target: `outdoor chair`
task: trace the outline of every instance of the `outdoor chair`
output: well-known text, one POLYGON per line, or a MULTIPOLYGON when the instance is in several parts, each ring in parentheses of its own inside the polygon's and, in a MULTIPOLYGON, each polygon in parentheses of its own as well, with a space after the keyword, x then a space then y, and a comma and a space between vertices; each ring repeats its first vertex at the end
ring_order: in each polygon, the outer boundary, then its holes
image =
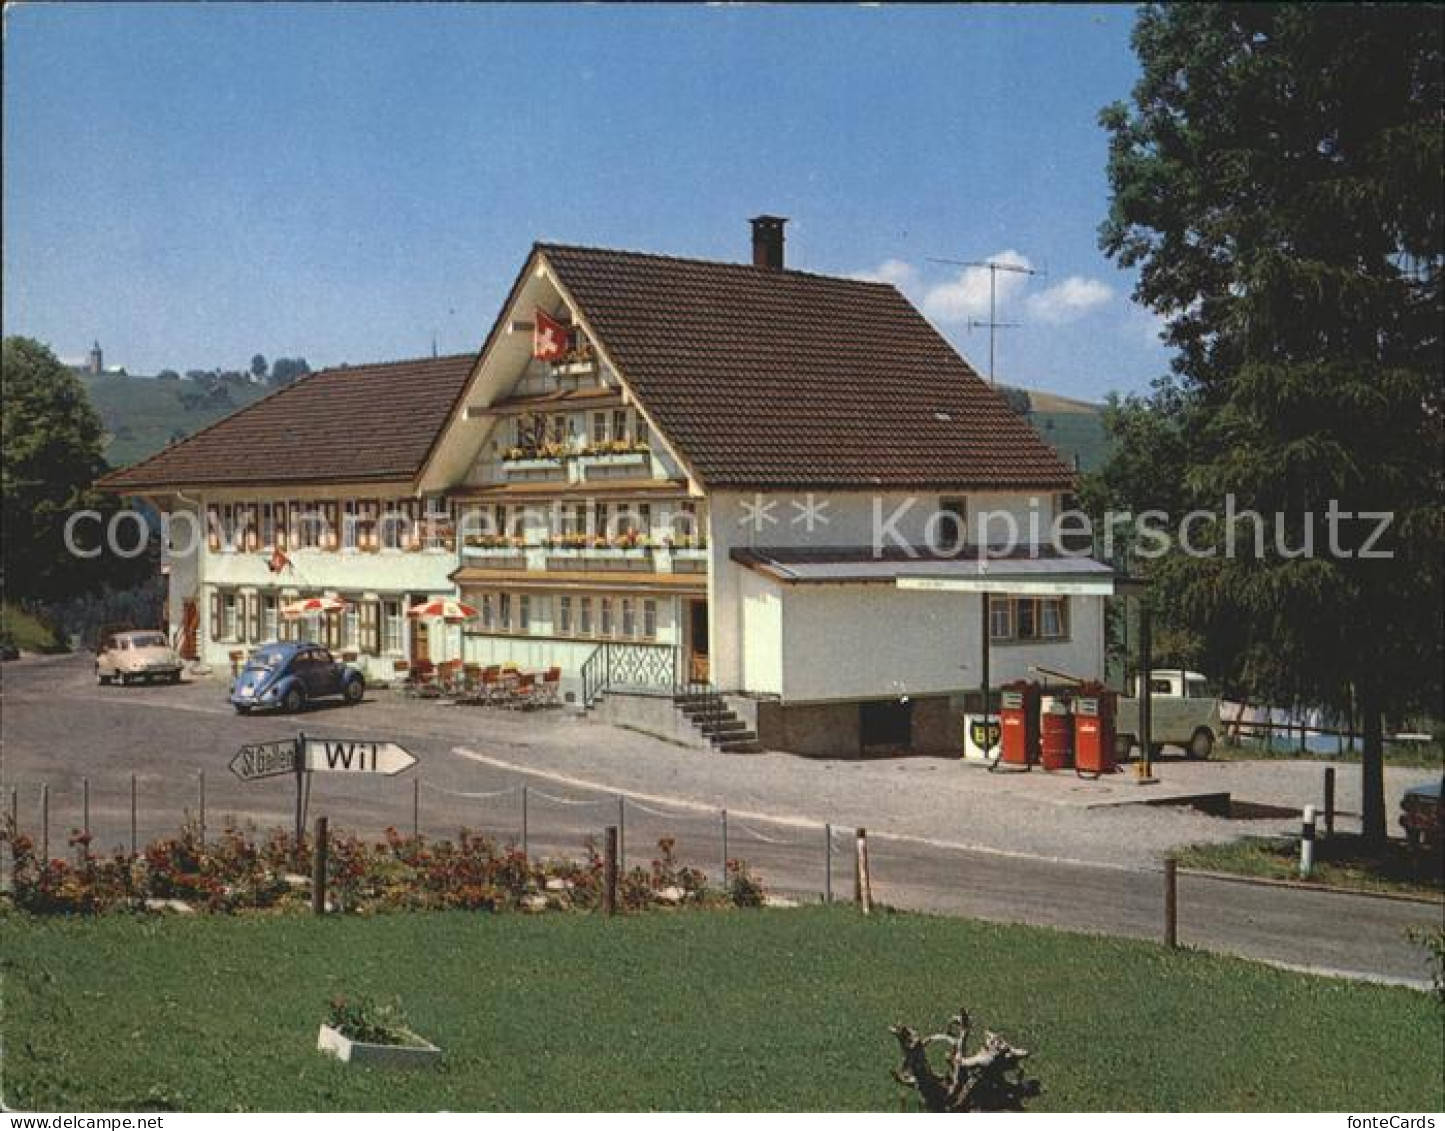
POLYGON ((410 662, 404 659, 395 659, 392 665, 393 681, 398 691, 404 696, 409 696, 413 690, 410 681, 410 662))
POLYGON ((426 698, 437 698, 440 694, 440 689, 437 683, 436 668, 435 664, 428 660, 417 660, 414 665, 412 675, 412 683, 415 696, 426 698))
POLYGON ((465 690, 463 685, 462 672, 463 665, 459 659, 441 662, 436 669, 436 683, 439 694, 455 698, 463 695, 465 690))
POLYGON ((492 705, 500 702, 503 690, 502 672, 500 665, 490 665, 482 669, 479 680, 476 701, 484 705, 492 705))
POLYGON ((508 698, 508 706, 517 709, 528 709, 537 705, 539 692, 535 673, 522 673, 518 678, 508 698))
POLYGON ((560 686, 561 670, 559 666, 553 666, 545 672, 540 683, 536 697, 539 706, 557 706, 560 701, 560 686))

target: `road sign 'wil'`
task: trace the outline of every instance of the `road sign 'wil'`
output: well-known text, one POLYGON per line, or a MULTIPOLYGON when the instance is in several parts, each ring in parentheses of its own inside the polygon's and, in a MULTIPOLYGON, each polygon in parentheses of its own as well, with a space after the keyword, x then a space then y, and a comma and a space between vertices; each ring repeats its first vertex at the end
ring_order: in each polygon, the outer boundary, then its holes
POLYGON ((297 752, 295 740, 282 741, 244 745, 230 761, 229 767, 234 774, 243 781, 249 781, 295 773, 297 752))
POLYGON ((404 771, 416 763, 417 759, 408 751, 396 743, 345 739, 327 739, 307 737, 304 745, 303 768, 308 771, 363 773, 394 775, 404 771))

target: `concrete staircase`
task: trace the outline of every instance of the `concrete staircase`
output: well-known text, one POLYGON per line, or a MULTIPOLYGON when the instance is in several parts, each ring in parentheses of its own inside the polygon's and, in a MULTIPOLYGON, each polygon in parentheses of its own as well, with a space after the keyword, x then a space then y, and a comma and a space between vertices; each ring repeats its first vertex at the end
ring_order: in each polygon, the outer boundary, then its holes
POLYGON ((711 743, 713 748, 725 753, 755 753, 763 750, 756 733, 748 728, 746 722, 735 714, 719 696, 695 693, 678 693, 673 699, 675 706, 688 720, 696 731, 711 743))

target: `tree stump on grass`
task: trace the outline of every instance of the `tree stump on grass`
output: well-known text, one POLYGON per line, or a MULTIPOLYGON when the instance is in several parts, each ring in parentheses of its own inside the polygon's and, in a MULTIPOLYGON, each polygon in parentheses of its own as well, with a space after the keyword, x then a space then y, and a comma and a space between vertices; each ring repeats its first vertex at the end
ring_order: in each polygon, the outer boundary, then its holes
POLYGON ((986 1029, 981 1047, 971 1056, 965 1051, 972 1026, 968 1013, 962 1009, 949 1023, 946 1032, 925 1037, 906 1025, 895 1025, 890 1030, 899 1042, 903 1064, 891 1074, 902 1085, 915 1089, 928 1112, 983 1112, 1022 1111, 1024 1100, 1040 1095, 1041 1082, 1025 1077, 1022 1064, 1030 1052, 1012 1045, 1002 1037, 986 1029), (947 1046, 945 1072, 937 1072, 928 1059, 927 1048, 933 1043, 947 1046))

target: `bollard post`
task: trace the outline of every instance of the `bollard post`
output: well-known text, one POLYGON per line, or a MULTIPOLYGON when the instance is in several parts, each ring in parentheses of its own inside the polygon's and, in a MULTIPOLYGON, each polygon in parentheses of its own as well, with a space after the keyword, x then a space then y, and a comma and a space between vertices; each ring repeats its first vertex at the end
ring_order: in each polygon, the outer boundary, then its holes
POLYGON ((88 777, 83 777, 82 782, 83 834, 89 839, 91 829, 90 826, 90 801, 89 782, 88 777))
POLYGON ((1309 879, 1312 873, 1314 861, 1314 851, 1316 812, 1314 805, 1307 805, 1304 810, 1301 837, 1299 874, 1302 879, 1309 879))
POLYGON ((130 776, 130 855, 133 860, 138 855, 137 821, 137 783, 136 776, 133 771, 130 776))
POLYGON ((529 850, 529 810, 528 786, 524 784, 521 788, 521 838, 524 858, 530 859, 529 850))
POLYGON ((864 915, 870 914, 872 905, 871 886, 866 829, 859 827, 856 832, 856 855, 855 880, 858 902, 864 915))
POLYGON ((615 916, 617 912, 618 882, 618 827, 609 825, 605 831, 604 854, 604 911, 609 916, 615 916))
POLYGON ((1165 860, 1164 865, 1165 916, 1164 939, 1165 946, 1173 950, 1178 947, 1177 922, 1177 861, 1171 857, 1165 860))
POLYGON ((420 778, 418 777, 413 779, 413 803, 412 838, 414 841, 419 840, 420 836, 419 825, 419 798, 420 778))
POLYGON ((722 871, 721 886, 726 892, 728 884, 728 863, 729 859, 728 846, 728 824, 727 811, 724 807, 720 812, 721 846, 722 857, 721 862, 722 871))
POLYGON ((829 822, 825 827, 825 879, 824 900, 827 905, 833 901, 832 888, 833 871, 832 850, 832 826, 829 822))
POLYGON ((48 866, 50 857, 49 846, 49 788, 48 783, 42 783, 40 793, 41 827, 41 859, 44 866, 48 866))
POLYGON ((1334 767, 1326 767, 1324 771, 1324 813, 1325 837, 1330 840, 1334 835, 1336 771, 1334 767))
POLYGON ((312 908, 313 914, 320 916, 326 913, 326 893, 328 874, 328 817, 319 815, 314 821, 314 836, 312 870, 312 908))

